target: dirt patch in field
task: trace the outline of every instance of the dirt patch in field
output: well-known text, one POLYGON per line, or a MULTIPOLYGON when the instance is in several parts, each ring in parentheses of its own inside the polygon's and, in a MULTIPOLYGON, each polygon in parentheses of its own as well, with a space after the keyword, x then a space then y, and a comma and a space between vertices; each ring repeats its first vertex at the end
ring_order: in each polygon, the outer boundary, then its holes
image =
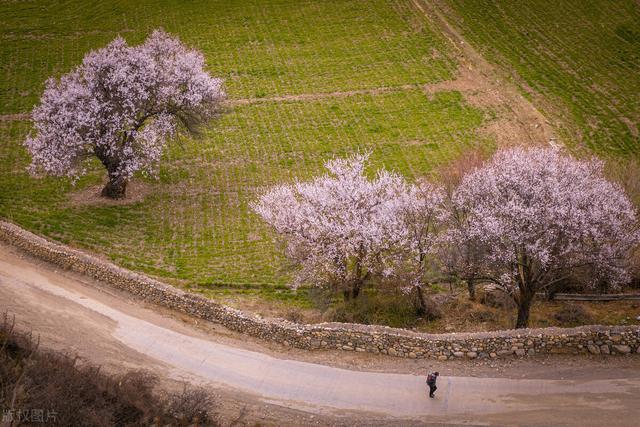
POLYGON ((239 105, 248 105, 260 103, 283 102, 308 101, 335 98, 341 98, 362 95, 376 95, 380 94, 420 89, 420 85, 414 84, 408 84, 397 86, 389 86, 374 88, 344 91, 325 92, 276 96, 272 97, 248 98, 229 100, 224 104, 232 107, 239 105))
POLYGON ((68 194, 69 202, 72 206, 97 206, 101 205, 108 206, 117 206, 134 204, 142 201, 150 194, 154 191, 155 187, 154 185, 136 181, 132 181, 127 185, 126 198, 116 200, 107 198, 101 196, 101 192, 103 188, 104 184, 94 185, 68 194))
POLYGON ((430 94, 446 90, 459 90, 471 105, 490 109, 497 116, 487 121, 480 133, 494 138, 499 145, 519 143, 536 144, 555 144, 556 138, 554 129, 542 114, 519 91, 498 69, 483 58, 447 21, 436 8, 424 1, 412 0, 416 9, 440 26, 444 34, 458 51, 458 60, 460 64, 457 79, 425 86, 424 91, 430 94))
POLYGON ((457 91, 461 93, 469 104, 475 107, 489 110, 496 116, 487 120, 479 131, 480 135, 489 137, 495 140, 499 146, 518 144, 543 144, 556 141, 553 131, 543 116, 524 98, 518 94, 508 94, 509 90, 502 87, 503 83, 498 80, 492 81, 477 68, 469 64, 462 64, 458 71, 458 75, 456 79, 423 86, 423 90, 429 97, 443 91, 457 91))
POLYGON ((637 127, 636 122, 635 122, 630 119, 626 117, 620 117, 620 120, 628 127, 629 131, 633 137, 637 138, 640 134, 637 127))
POLYGON ((25 120, 30 120, 31 118, 31 114, 29 113, 18 113, 14 114, 6 114, 0 115, 0 122, 18 121, 25 120))
POLYGON ((500 145, 525 144, 540 144, 555 143, 556 139, 553 129, 542 114, 514 88, 505 88, 506 82, 496 78, 492 80, 486 73, 465 59, 458 71, 458 75, 455 79, 432 84, 420 85, 411 84, 391 87, 382 87, 358 90, 321 93, 313 93, 272 97, 239 99, 227 101, 226 105, 230 107, 242 105, 251 105, 261 103, 309 101, 363 95, 375 96, 380 94, 422 89, 430 98, 440 92, 457 91, 461 93, 469 104, 475 107, 489 110, 496 116, 487 120, 485 125, 478 131, 481 136, 487 136, 495 140, 500 145))
POLYGON ((77 31, 71 32, 65 34, 53 33, 22 32, 18 33, 10 32, 6 32, 0 36, 2 39, 9 40, 47 40, 64 38, 67 39, 74 39, 78 37, 83 37, 95 35, 111 35, 125 33, 131 33, 135 31, 131 29, 121 29, 117 31, 103 30, 77 31))

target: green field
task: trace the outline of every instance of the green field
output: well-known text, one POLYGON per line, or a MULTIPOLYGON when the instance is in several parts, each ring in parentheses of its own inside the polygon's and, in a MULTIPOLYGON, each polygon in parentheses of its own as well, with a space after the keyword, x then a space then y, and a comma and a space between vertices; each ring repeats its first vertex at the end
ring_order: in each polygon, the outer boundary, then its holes
MULTIPOLYGON (((308 177, 320 172, 326 159, 360 150, 372 150, 373 165, 392 168, 412 177, 425 174, 479 140, 476 132, 489 113, 468 106, 458 92, 443 92, 429 98, 419 89, 405 88, 386 92, 302 101, 270 102, 232 107, 197 140, 189 139, 168 149, 158 181, 145 181, 153 189, 142 202, 112 206, 75 203, 69 196, 101 182, 104 173, 98 165, 73 188, 66 179, 33 179, 24 172, 29 159, 21 143, 29 129, 28 121, 0 121, 1 196, 0 215, 37 232, 104 255, 126 267, 195 284, 275 286, 286 284, 290 278, 266 228, 247 208, 259 188, 296 177, 308 177)), ((2 114, 26 112, 36 102, 46 78, 69 70, 89 49, 102 46, 119 33, 132 42, 140 42, 152 28, 161 26, 204 52, 212 73, 225 77, 230 99, 382 88, 430 83, 453 78, 456 66, 444 38, 407 1, 343 2, 259 1, 230 7, 231 2, 167 2, 157 5, 122 2, 96 8, 86 3, 65 2, 62 6, 5 4, 2 11, 2 114)))
POLYGON ((409 1, 297 1, 293 0, 213 1, 125 1, 3 2, 0 7, 1 52, 0 113, 28 111, 40 96, 45 78, 67 71, 79 62, 88 50, 103 46, 119 34, 132 43, 139 43, 154 29, 160 27, 179 36, 182 40, 204 52, 211 73, 226 78, 230 98, 249 98, 277 95, 337 91, 446 80, 451 77, 456 65, 447 55, 448 49, 443 40, 424 18, 418 14, 409 1))
MULTIPOLYGON (((105 256, 123 266, 211 290, 251 287, 268 298, 292 298, 289 293, 278 291, 292 278, 268 231, 248 207, 260 187, 320 173, 325 159, 359 150, 371 150, 373 166, 394 169, 411 178, 428 174, 472 146, 493 147, 494 141, 482 130, 496 112, 469 105, 460 92, 446 91, 427 96, 419 85, 455 79, 457 52, 436 25, 419 12, 410 0, 382 1, 173 1, 155 2, 0 2, 0 116, 0 204, 0 216, 41 234, 105 256), (204 52, 211 73, 225 78, 230 100, 262 98, 261 103, 229 105, 224 115, 207 129, 202 138, 183 140, 166 151, 158 181, 136 178, 148 194, 138 202, 112 205, 78 202, 77 195, 103 182, 104 172, 97 164, 74 188, 67 179, 33 178, 24 171, 30 160, 22 143, 30 128, 29 122, 11 115, 29 112, 41 93, 46 77, 60 75, 79 63, 86 52, 105 45, 119 33, 132 43, 141 42, 155 27, 161 27, 204 52), (352 91, 370 88, 370 93, 286 101, 268 100, 275 96, 352 91)), ((582 130, 587 145, 609 152, 638 152, 638 138, 624 120, 638 121, 638 7, 614 8, 600 20, 585 7, 582 15, 566 16, 569 2, 555 2, 559 12, 532 2, 527 7, 505 6, 501 10, 454 0, 450 2, 464 20, 464 34, 495 62, 514 68, 530 86, 571 113, 570 125, 582 130), (611 40, 594 37, 600 31, 617 38, 616 49, 599 52, 611 40), (559 55, 567 55, 560 68, 552 60, 559 55), (596 25, 606 18, 611 27, 602 30, 596 25), (581 19, 591 19, 576 28, 567 28, 581 19), (589 49, 577 47, 578 42, 588 44, 589 49), (535 48, 544 42, 548 49, 535 48)))
POLYGON ((640 2, 632 0, 604 0, 564 1, 528 0, 524 1, 460 0, 438 0, 449 21, 461 30, 463 36, 487 58, 516 73, 523 82, 523 94, 542 94, 540 106, 548 115, 561 117, 566 141, 583 145, 601 154, 626 155, 638 156, 640 152, 640 2))

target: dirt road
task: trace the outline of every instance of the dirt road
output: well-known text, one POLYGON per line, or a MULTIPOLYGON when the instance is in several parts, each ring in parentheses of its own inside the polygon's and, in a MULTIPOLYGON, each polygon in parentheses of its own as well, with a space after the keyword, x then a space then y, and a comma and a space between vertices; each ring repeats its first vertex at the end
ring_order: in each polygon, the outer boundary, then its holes
POLYGON ((271 404, 320 415, 355 414, 361 419, 421 421, 427 419, 431 422, 515 425, 633 425, 640 417, 640 375, 628 375, 621 379, 614 368, 595 379, 565 380, 496 378, 449 376, 440 378, 437 399, 428 399, 425 390, 424 377, 409 374, 359 371, 287 359, 221 343, 215 336, 190 327, 175 319, 143 307, 113 292, 99 290, 81 278, 56 271, 50 266, 23 257, 13 249, 0 245, 0 309, 9 311, 28 327, 41 334, 44 345, 59 349, 69 349, 97 363, 126 368, 146 367, 166 377, 221 387, 225 390, 236 390, 271 404))

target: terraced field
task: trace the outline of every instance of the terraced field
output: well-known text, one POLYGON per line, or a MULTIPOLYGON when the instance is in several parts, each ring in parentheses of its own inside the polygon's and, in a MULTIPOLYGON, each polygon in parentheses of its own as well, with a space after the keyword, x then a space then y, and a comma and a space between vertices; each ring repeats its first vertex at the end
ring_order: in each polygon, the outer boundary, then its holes
POLYGON ((549 116, 558 118, 566 142, 585 146, 601 154, 638 156, 640 152, 640 3, 634 0, 582 1, 550 1, 540 0, 514 1, 468 0, 436 0, 443 13, 484 56, 517 75, 525 94, 533 98, 549 116))
MULTIPOLYGON (((0 2, 0 215, 31 230, 108 257, 120 265, 213 293, 258 293, 268 299, 292 299, 304 306, 309 300, 282 290, 291 277, 269 234, 247 207, 262 186, 318 174, 325 159, 359 150, 372 150, 373 167, 386 166, 413 178, 429 174, 472 146, 489 149, 507 140, 546 142, 544 118, 526 104, 512 105, 513 97, 501 95, 506 86, 469 65, 455 40, 451 41, 436 20, 423 10, 417 0, 327 1, 272 0, 242 1, 77 2, 0 2), (119 34, 132 43, 141 42, 155 27, 161 27, 204 52, 211 73, 225 78, 229 97, 225 114, 198 139, 186 139, 167 150, 158 181, 136 178, 124 202, 107 203, 96 196, 105 172, 96 164, 74 188, 66 179, 32 178, 24 171, 30 160, 22 143, 30 128, 27 114, 37 101, 47 77, 69 71, 90 50, 103 46, 119 34)), ((442 9, 459 15, 446 17, 465 28, 464 33, 492 59, 521 72, 524 80, 541 93, 544 107, 561 98, 563 108, 572 113, 569 122, 583 130, 587 144, 613 152, 634 152, 638 139, 633 127, 626 124, 638 119, 638 78, 622 72, 638 62, 628 45, 625 55, 606 80, 604 58, 598 57, 595 65, 588 63, 594 52, 579 50, 562 39, 573 31, 552 26, 523 33, 519 39, 501 34, 507 29, 515 34, 528 25, 543 25, 544 18, 514 20, 515 28, 503 23, 483 36, 479 30, 497 14, 510 21, 519 8, 493 9, 467 6, 463 0, 453 0, 442 9), (557 71, 548 58, 540 57, 541 66, 515 66, 512 58, 521 58, 525 65, 542 53, 526 43, 527 36, 549 38, 549 55, 571 54, 557 71), (614 108, 606 104, 612 95, 621 101, 614 108), (575 81, 585 75, 592 79, 593 85, 575 81), (576 67, 575 74, 568 73, 567 67, 576 67)), ((627 12, 621 8, 616 25, 622 37, 636 37, 627 12)), ((561 16, 549 12, 549 20, 561 16)))

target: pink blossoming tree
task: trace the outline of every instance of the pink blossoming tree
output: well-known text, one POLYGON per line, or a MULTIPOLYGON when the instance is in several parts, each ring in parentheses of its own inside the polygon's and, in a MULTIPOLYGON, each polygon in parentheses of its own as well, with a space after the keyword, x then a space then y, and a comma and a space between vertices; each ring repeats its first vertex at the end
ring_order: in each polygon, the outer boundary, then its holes
POLYGON ((465 212, 459 209, 451 202, 448 220, 451 230, 445 237, 439 240, 441 244, 436 245, 436 257, 439 263, 440 270, 446 279, 451 282, 462 281, 466 283, 470 300, 476 300, 476 284, 483 275, 483 270, 485 253, 488 249, 485 242, 467 235, 468 230, 466 222, 468 218, 465 212))
MULTIPOLYGON (((435 250, 435 257, 439 264, 439 272, 444 273, 444 277, 450 282, 461 281, 466 283, 470 299, 475 301, 476 291, 476 278, 481 275, 480 269, 485 249, 478 239, 456 239, 456 241, 448 241, 444 240, 443 244, 437 244, 435 250)), ((449 227, 463 233, 465 229, 464 224, 467 219, 467 215, 464 206, 461 210, 453 201, 453 197, 464 176, 470 173, 483 165, 486 159, 482 151, 476 150, 470 150, 465 152, 456 160, 447 165, 440 173, 445 191, 445 202, 447 213, 447 220, 449 227)))
POLYGON ((138 46, 129 46, 120 36, 104 48, 88 53, 80 66, 58 79, 49 79, 39 105, 32 112, 36 132, 27 138, 25 144, 32 156, 31 171, 40 171, 56 176, 68 176, 75 179, 85 172, 85 159, 96 156, 108 171, 108 181, 102 192, 103 197, 124 198, 127 183, 136 171, 155 174, 165 144, 181 130, 193 131, 215 115, 224 96, 221 79, 211 77, 204 69, 204 57, 197 51, 186 48, 179 40, 160 30, 155 30, 144 43, 138 46))
POLYGON ((430 316, 434 314, 430 312, 432 304, 428 304, 427 298, 424 293, 424 284, 428 282, 427 273, 433 269, 430 264, 433 260, 437 241, 441 226, 449 218, 449 213, 445 208, 445 194, 444 189, 425 180, 423 180, 416 185, 409 186, 395 215, 404 229, 403 239, 399 242, 400 246, 394 249, 396 256, 393 265, 393 279, 406 284, 402 287, 405 292, 414 294, 418 314, 430 316))
POLYGON ((252 207, 277 233, 285 244, 285 254, 301 268, 296 285, 305 282, 342 291, 346 300, 357 298, 364 284, 374 277, 390 277, 402 271, 415 272, 414 277, 418 278, 420 266, 430 248, 433 232, 432 226, 442 195, 427 188, 409 185, 400 175, 383 170, 379 171, 373 180, 364 175, 368 155, 357 155, 349 158, 329 160, 325 165, 329 173, 311 181, 277 186, 264 193, 252 207))
POLYGON ((554 149, 530 148, 517 148, 500 151, 484 166, 465 176, 453 197, 453 204, 456 210, 463 213, 464 221, 456 221, 443 239, 456 247, 483 248, 481 257, 462 257, 469 265, 463 266, 479 280, 492 282, 511 295, 518 306, 516 328, 528 327, 530 307, 536 294, 582 270, 591 279, 590 284, 605 283, 615 287, 628 281, 627 262, 629 253, 640 241, 636 213, 632 204, 619 186, 606 180, 603 176, 601 161, 579 161, 554 149))

